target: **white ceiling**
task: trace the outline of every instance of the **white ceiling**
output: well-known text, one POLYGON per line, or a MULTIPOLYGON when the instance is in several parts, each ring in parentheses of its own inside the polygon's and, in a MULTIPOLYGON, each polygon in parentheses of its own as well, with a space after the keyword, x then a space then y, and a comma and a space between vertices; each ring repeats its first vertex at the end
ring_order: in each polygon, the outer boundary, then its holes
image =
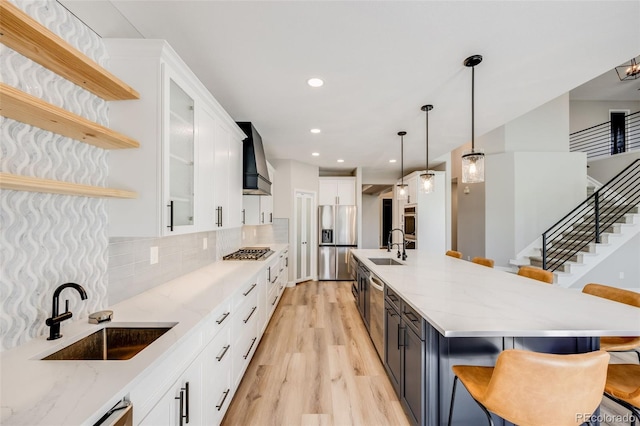
MULTIPOLYGON (((299 160, 325 168, 366 168, 368 176, 375 173, 399 176, 400 162, 390 164, 388 159, 400 157, 399 130, 405 130, 405 171, 425 167, 425 117, 420 107, 427 103, 435 105, 429 116, 431 160, 471 140, 471 70, 463 66, 463 60, 474 53, 484 55, 484 61, 476 67, 476 133, 477 137, 603 74, 613 83, 596 86, 608 96, 640 101, 640 80, 619 83, 612 68, 640 54, 640 2, 634 1, 220 1, 60 1, 103 37, 138 37, 166 39, 236 121, 252 121, 263 137, 267 157, 299 160), (316 90, 305 84, 309 77, 322 77, 326 84, 316 90), (316 136, 308 130, 319 127, 323 132, 316 136)), ((573 92, 583 100, 593 96, 589 87, 573 92)))

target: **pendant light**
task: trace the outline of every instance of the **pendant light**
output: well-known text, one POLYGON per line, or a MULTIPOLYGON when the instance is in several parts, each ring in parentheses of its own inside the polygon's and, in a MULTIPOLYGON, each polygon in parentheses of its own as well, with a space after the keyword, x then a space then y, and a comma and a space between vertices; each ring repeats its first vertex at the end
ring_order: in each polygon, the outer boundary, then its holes
POLYGON ((408 133, 405 131, 401 131, 397 133, 401 138, 401 183, 397 185, 398 189, 398 200, 406 200, 408 195, 408 191, 407 189, 408 185, 404 184, 404 179, 403 181, 404 176, 403 161, 403 137, 408 133))
POLYGON ((428 158, 429 149, 428 145, 429 139, 429 128, 428 119, 429 111, 433 110, 433 105, 425 105, 421 107, 421 110, 426 112, 426 162, 425 173, 420 174, 420 186, 419 188, 421 193, 429 193, 433 192, 434 188, 435 173, 429 170, 429 156, 428 158))
POLYGON ((464 64, 467 67, 471 67, 472 71, 472 85, 471 108, 471 119, 472 136, 471 141, 472 143, 471 150, 464 153, 462 157, 462 183, 475 183, 484 182, 484 153, 480 150, 475 150, 474 131, 474 74, 475 66, 481 63, 483 59, 481 55, 473 55, 465 59, 464 64))

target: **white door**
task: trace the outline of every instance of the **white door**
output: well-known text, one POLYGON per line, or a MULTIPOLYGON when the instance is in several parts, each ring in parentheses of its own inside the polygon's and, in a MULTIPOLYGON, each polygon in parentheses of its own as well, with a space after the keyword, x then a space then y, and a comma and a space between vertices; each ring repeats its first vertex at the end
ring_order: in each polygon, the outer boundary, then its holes
POLYGON ((296 192, 295 203, 295 222, 294 226, 295 238, 295 260, 294 264, 295 272, 295 282, 307 281, 313 278, 313 262, 314 256, 312 255, 313 239, 315 226, 314 213, 315 209, 314 202, 315 194, 303 192, 296 192))

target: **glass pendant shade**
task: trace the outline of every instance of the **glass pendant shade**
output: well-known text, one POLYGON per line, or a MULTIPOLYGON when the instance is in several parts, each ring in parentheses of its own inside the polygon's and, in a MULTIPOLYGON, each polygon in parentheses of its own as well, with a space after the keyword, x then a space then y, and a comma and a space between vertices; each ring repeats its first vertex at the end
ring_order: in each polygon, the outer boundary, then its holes
POLYGON ((434 191, 435 179, 435 174, 429 171, 420 175, 420 181, 419 192, 425 194, 430 193, 434 191))
POLYGON ((398 189, 397 194, 397 198, 400 200, 407 200, 408 194, 408 185, 406 184, 398 184, 397 187, 398 189))
POLYGON ((484 182, 484 162, 485 156, 482 151, 472 150, 464 153, 462 157, 462 183, 477 183, 484 182))

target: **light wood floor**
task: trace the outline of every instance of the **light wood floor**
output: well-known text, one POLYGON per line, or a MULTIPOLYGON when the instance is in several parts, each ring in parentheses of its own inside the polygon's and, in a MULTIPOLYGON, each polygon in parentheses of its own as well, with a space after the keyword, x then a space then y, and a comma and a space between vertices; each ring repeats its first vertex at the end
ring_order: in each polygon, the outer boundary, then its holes
POLYGON ((351 293, 351 282, 310 282, 286 289, 225 417, 222 425, 407 425, 408 421, 396 396, 358 312, 351 293))
MULTIPOLYGON (((286 289, 225 417, 222 425, 407 425, 408 421, 393 390, 357 310, 351 292, 351 282, 315 282, 311 281, 286 289)), ((604 397, 601 407, 602 426, 620 426, 630 424, 621 421, 628 411, 604 397)), ((638 363, 637 356, 632 353, 611 353, 612 363, 638 363)))

